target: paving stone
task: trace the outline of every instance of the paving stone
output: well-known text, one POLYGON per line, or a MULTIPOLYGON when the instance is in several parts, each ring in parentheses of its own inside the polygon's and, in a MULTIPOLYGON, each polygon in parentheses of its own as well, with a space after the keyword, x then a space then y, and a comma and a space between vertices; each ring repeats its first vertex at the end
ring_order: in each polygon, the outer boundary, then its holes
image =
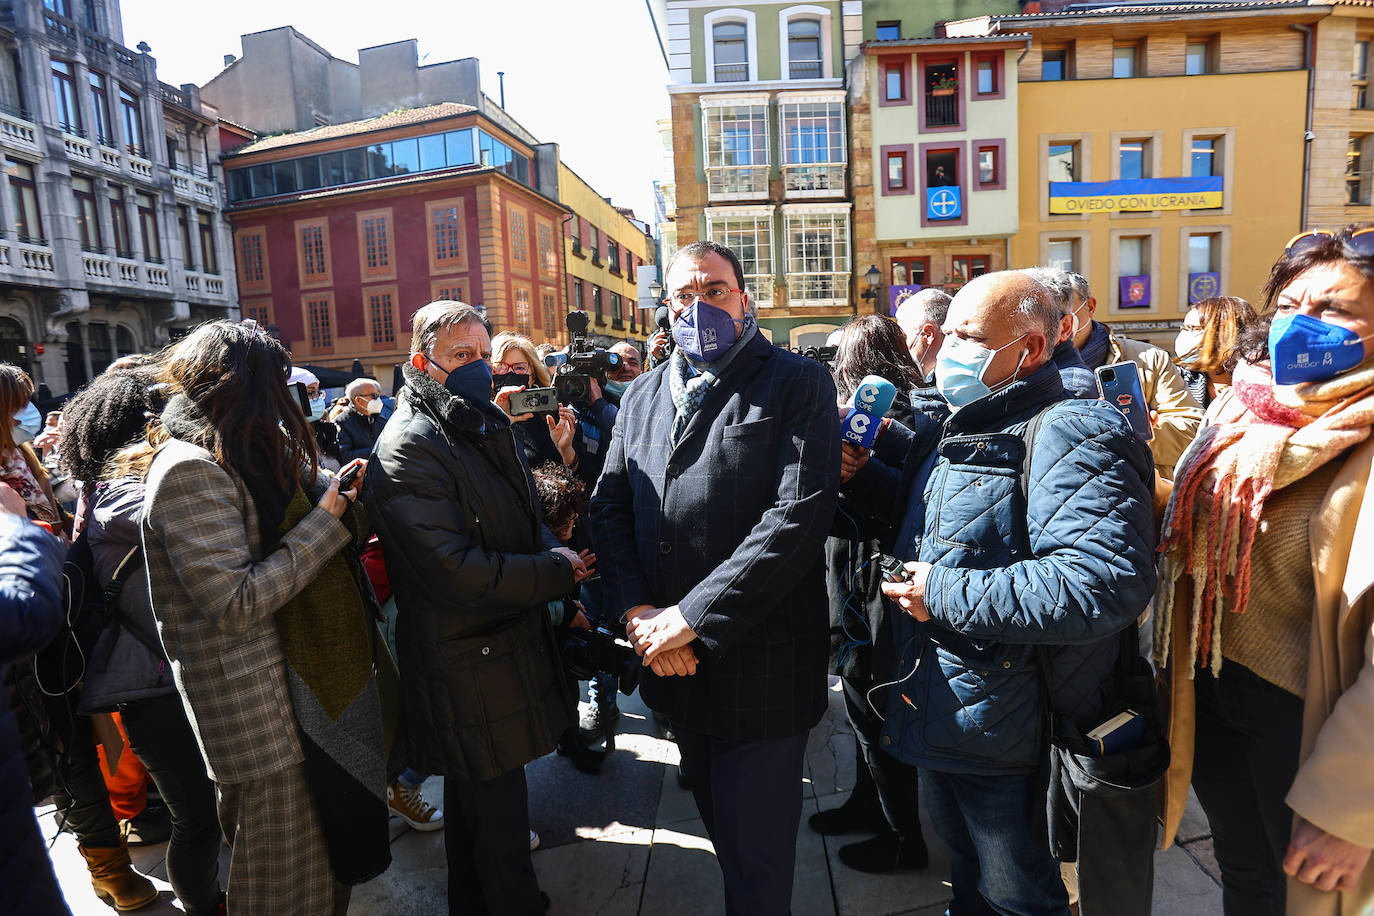
POLYGON ((1155 877, 1152 912, 1156 916, 1194 916, 1221 913, 1221 893, 1219 885, 1198 864, 1184 848, 1176 845, 1163 852, 1157 852, 1155 858, 1155 877))
POLYGON ((1210 836, 1209 837, 1183 845, 1184 850, 1202 870, 1210 876, 1214 882, 1220 885, 1222 880, 1219 865, 1215 856, 1214 841, 1210 836))
MULTIPOLYGON (((922 871, 888 875, 875 875, 858 872, 848 868, 838 859, 838 850, 841 846, 866 839, 866 834, 824 837, 837 913, 841 916, 887 916, 921 910, 938 905, 940 909, 951 899, 948 850, 938 837, 922 809, 922 830, 930 852, 930 863, 922 871)), ((821 799, 820 809, 824 810, 839 806, 848 796, 848 792, 821 799)))
POLYGON ((534 855, 534 863, 541 887, 551 898, 554 912, 571 916, 586 914, 598 916, 633 916, 640 910, 653 830, 640 829, 538 851, 534 855))
POLYGON ((808 794, 818 798, 853 788, 855 757, 852 733, 844 707, 844 700, 838 678, 831 677, 827 711, 808 737, 805 772, 810 784, 808 794))
POLYGON ((1186 806, 1182 817, 1177 835, 1176 842, 1183 844, 1199 839, 1211 836, 1212 832, 1208 821, 1195 794, 1190 787, 1186 806))

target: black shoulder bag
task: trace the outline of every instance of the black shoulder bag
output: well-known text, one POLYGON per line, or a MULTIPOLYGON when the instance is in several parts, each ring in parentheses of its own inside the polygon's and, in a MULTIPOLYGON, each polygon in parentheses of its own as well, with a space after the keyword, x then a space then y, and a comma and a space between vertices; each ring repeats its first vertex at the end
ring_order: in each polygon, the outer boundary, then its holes
MULTIPOLYGON (((1048 735, 1048 787, 1047 798, 1048 842, 1051 853, 1062 862, 1077 862, 1080 916, 1150 916, 1153 881, 1153 857, 1158 829, 1155 786, 1168 770, 1170 755, 1150 664, 1138 652, 1138 625, 1134 622, 1110 639, 1119 641, 1118 657, 1102 704, 1102 722, 1129 708, 1142 717, 1144 732, 1133 745, 1106 754, 1094 754, 1087 738, 1057 709, 1053 690, 1055 646, 1037 646, 1048 735)), ((1032 447, 1048 408, 1030 421, 1022 435, 1025 447, 1021 479, 1023 502, 1028 513, 1032 447)))

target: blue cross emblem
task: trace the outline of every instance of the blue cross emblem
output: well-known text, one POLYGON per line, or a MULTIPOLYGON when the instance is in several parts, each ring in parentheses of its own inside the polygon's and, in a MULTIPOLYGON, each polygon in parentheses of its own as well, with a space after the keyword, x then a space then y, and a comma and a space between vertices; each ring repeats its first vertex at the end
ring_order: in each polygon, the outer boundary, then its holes
POLYGON ((957 188, 949 187, 940 187, 928 190, 928 218, 934 220, 941 220, 955 218, 960 214, 960 196, 957 188))

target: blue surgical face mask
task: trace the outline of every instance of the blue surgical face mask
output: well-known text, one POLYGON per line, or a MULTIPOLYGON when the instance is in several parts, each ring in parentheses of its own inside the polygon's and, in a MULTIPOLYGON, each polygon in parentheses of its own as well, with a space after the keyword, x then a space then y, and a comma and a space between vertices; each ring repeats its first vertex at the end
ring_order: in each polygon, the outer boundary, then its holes
POLYGON ((307 420, 312 423, 322 419, 326 411, 327 405, 327 398, 322 394, 309 400, 309 412, 307 415, 307 420))
POLYGON ((1283 315, 1272 322, 1269 335, 1269 347, 1274 381, 1281 386, 1326 380, 1361 364, 1365 360, 1364 339, 1349 329, 1302 314, 1283 315))
POLYGON ((735 319, 725 310, 699 300, 681 312, 671 326, 673 338, 686 355, 701 362, 712 362, 728 351, 738 338, 743 322, 735 319))
POLYGON ((491 400, 492 394, 492 373, 490 364, 484 359, 478 358, 464 365, 448 371, 444 383, 446 390, 469 401, 475 406, 491 400))
MULTIPOLYGON (((1023 339, 1024 334, 996 350, 988 348, 971 341, 953 336, 946 337, 937 356, 936 383, 939 391, 950 407, 952 412, 990 395, 995 392, 983 381, 983 374, 997 353, 1023 339)), ((1024 350, 1015 372, 999 387, 1004 387, 1015 381, 1028 352, 1024 350)))
POLYGON ((26 402, 23 409, 14 414, 14 419, 18 422, 18 426, 32 437, 37 436, 42 427, 42 415, 36 406, 31 402, 26 402))
POLYGON ((629 386, 629 382, 625 382, 608 380, 605 386, 606 392, 618 398, 622 396, 629 386))

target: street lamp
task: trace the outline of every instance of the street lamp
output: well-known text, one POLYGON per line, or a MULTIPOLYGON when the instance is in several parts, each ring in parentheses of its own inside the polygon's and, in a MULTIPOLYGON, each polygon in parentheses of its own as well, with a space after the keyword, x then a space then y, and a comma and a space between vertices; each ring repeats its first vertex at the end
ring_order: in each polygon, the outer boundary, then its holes
POLYGON ((868 301, 875 311, 877 310, 877 302, 879 294, 879 285, 881 281, 881 273, 875 265, 871 265, 864 275, 867 286, 867 290, 861 293, 861 298, 868 301))
POLYGON ((661 303, 664 288, 658 280, 654 280, 649 285, 648 289, 654 302, 655 308, 661 303))

